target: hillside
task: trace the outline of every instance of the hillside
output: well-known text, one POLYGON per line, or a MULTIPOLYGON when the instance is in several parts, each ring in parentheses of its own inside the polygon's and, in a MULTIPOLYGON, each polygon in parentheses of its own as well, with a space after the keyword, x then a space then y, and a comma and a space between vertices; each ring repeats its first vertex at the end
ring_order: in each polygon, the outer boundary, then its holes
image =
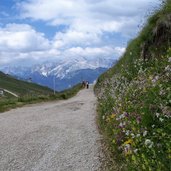
POLYGON ((1 72, 0 73, 0 88, 6 89, 10 91, 15 93, 20 96, 33 94, 34 95, 40 95, 41 93, 41 95, 45 94, 43 95, 52 94, 53 92, 54 91, 46 87, 40 86, 36 84, 31 83, 24 81, 18 80, 11 76, 5 74, 1 72))
POLYGON ((120 59, 116 65, 106 72, 99 78, 95 87, 95 91, 99 100, 99 105, 98 109, 99 115, 99 125, 108 142, 108 147, 111 153, 107 159, 110 165, 112 165, 109 170, 154 171, 167 171, 171 170, 171 135, 170 137, 171 129, 171 0, 166 0, 162 5, 160 9, 156 11, 148 20, 144 27, 137 37, 129 43, 125 53, 120 59))
POLYGON ((4 93, 5 94, 0 96, 0 112, 3 112, 12 108, 14 108, 22 106, 26 104, 35 103, 45 101, 50 101, 54 100, 67 99, 77 94, 78 91, 82 88, 81 84, 78 84, 64 91, 59 92, 55 92, 55 95, 53 91, 53 90, 46 87, 41 86, 33 83, 31 83, 24 81, 18 80, 13 77, 9 75, 3 74, 5 73, 0 72, 0 89, 4 89, 7 91, 4 93), (16 94, 16 98, 14 95, 11 94, 16 94))

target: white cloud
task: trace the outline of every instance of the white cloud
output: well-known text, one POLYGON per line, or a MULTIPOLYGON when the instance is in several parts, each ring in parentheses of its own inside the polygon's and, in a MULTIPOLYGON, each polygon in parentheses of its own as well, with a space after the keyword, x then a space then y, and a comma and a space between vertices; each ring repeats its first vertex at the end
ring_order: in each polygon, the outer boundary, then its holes
MULTIPOLYGON (((112 31, 118 32, 121 28, 125 28, 127 25, 127 21, 132 19, 133 20, 144 16, 146 11, 153 3, 154 7, 160 0, 143 0, 139 1, 135 0, 118 0, 120 1, 114 0, 93 0, 95 1, 89 0, 55 0, 51 1, 43 0, 30 0, 25 2, 22 2, 19 6, 22 12, 22 17, 27 18, 31 18, 35 20, 41 20, 46 21, 54 25, 58 25, 63 24, 69 25, 72 29, 85 32, 90 31, 97 31, 95 32, 107 31, 111 32, 112 31)), ((133 28, 135 25, 133 23, 133 28)))
POLYGON ((53 27, 56 27, 58 31, 51 40, 45 37, 45 34, 37 31, 31 25, 25 24, 7 24, 4 28, 0 28, 0 66, 11 61, 25 60, 30 61, 42 61, 56 59, 63 57, 72 57, 76 58, 82 56, 87 58, 108 57, 118 58, 125 51, 125 47, 121 47, 121 43, 117 45, 115 42, 121 41, 124 36, 128 39, 133 37, 137 31, 137 26, 145 15, 147 11, 158 4, 160 0, 107 0, 41 0, 28 0, 24 1, 18 1, 17 8, 20 12, 20 17, 25 21, 24 19, 30 19, 35 22, 40 20, 53 27), (104 38, 107 34, 111 35, 115 34, 119 34, 123 37, 109 37, 113 41, 105 42, 104 38), (64 31, 57 28, 61 25, 65 25, 68 27, 64 31))
POLYGON ((0 28, 0 66, 5 64, 21 62, 25 61, 26 64, 38 62, 40 63, 44 61, 57 59, 64 58, 76 58, 80 57, 91 58, 108 57, 113 58, 117 58, 118 55, 121 55, 122 49, 121 47, 100 46, 98 47, 97 45, 100 40, 97 34, 90 33, 84 34, 82 32, 70 31, 63 33, 57 33, 53 40, 49 40, 44 37, 44 34, 35 31, 31 26, 24 24, 9 24, 4 28, 0 28), (88 44, 92 44, 93 40, 95 47, 88 46, 88 44))
POLYGON ((65 46, 69 47, 74 46, 89 46, 94 44, 95 45, 99 45, 97 44, 101 42, 101 40, 98 34, 90 32, 83 32, 69 29, 69 30, 63 33, 64 32, 59 32, 55 35, 54 39, 54 43, 57 42, 55 43, 59 45, 60 46, 65 46))
POLYGON ((20 51, 18 52, 24 51, 29 52, 27 51, 32 51, 48 49, 49 47, 49 41, 45 38, 43 34, 41 33, 36 32, 31 26, 24 24, 8 24, 5 28, 1 28, 0 31, 0 50, 3 51, 20 51))
POLYGON ((93 58, 97 58, 97 59, 102 57, 107 58, 116 59, 118 55, 122 55, 125 49, 121 47, 117 47, 113 48, 111 47, 106 46, 102 47, 94 47, 96 48, 90 47, 83 48, 81 47, 76 47, 70 48, 64 51, 64 56, 69 57, 69 56, 72 57, 78 56, 79 57, 93 58))

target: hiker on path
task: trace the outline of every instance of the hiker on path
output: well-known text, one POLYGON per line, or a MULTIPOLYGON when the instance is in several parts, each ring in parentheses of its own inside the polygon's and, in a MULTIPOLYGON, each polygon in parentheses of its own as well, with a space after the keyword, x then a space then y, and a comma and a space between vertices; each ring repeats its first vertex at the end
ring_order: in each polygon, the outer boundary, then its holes
POLYGON ((86 84, 87 90, 89 87, 89 82, 87 80, 86 84))
POLYGON ((86 81, 83 80, 82 85, 82 86, 84 89, 86 85, 86 81))

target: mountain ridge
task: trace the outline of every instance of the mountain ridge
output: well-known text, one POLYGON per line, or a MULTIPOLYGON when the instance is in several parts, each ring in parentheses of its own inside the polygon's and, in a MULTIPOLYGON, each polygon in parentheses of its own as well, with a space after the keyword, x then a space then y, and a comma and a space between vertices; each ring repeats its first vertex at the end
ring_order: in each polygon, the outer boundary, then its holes
POLYGON ((35 65, 30 67, 24 67, 20 66, 14 67, 9 67, 11 66, 1 68, 2 71, 6 73, 14 76, 20 79, 34 82, 48 87, 54 89, 54 87, 57 91, 61 91, 63 90, 71 87, 83 81, 83 80, 87 80, 91 83, 93 83, 97 78, 97 77, 111 67, 114 62, 115 64, 115 60, 109 58, 105 59, 101 58, 98 58, 98 60, 94 59, 87 60, 83 58, 78 58, 80 59, 71 59, 67 61, 64 59, 59 61, 53 62, 48 62, 40 64, 35 65), (55 81, 56 83, 53 82, 55 81))

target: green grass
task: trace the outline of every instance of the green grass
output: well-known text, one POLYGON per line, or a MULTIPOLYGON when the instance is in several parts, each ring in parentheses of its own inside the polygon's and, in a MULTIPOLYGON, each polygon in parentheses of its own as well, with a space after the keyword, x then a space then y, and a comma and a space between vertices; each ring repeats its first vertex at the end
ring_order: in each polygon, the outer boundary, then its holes
POLYGON ((46 101, 57 100, 67 99, 75 95, 81 88, 81 84, 79 84, 67 90, 61 92, 57 92, 54 94, 53 90, 49 88, 45 87, 32 83, 31 83, 24 81, 18 80, 13 77, 0 72, 0 88, 3 88, 13 92, 14 93, 15 93, 20 96, 17 98, 8 93, 5 93, 4 96, 0 96, 0 112, 3 112, 10 109, 22 106, 26 104, 30 104, 35 103, 46 101))
POLYGON ((45 94, 33 95, 33 94, 21 96, 17 98, 7 96, 2 98, 1 96, 0 100, 0 112, 3 112, 9 110, 13 108, 20 107, 27 104, 31 104, 35 103, 51 101, 56 100, 65 100, 72 97, 78 93, 82 88, 81 84, 77 84, 79 85, 75 85, 73 88, 60 92, 56 92, 56 94, 45 94))
MULTIPOLYGON (((171 131, 171 55, 171 21, 167 19, 171 14, 171 1, 168 0, 163 4, 162 8, 156 11, 149 19, 137 38, 131 41, 128 46, 125 53, 114 67, 109 70, 100 77, 95 87, 95 92, 97 93, 99 101, 98 109, 99 117, 98 119, 99 125, 108 142, 108 148, 113 155, 113 161, 109 165, 113 163, 118 166, 117 170, 144 171, 167 171, 171 170, 171 139, 170 135, 171 131), (145 52, 147 54, 144 59, 142 55, 142 46, 145 42, 148 46, 145 52), (164 31, 161 33, 159 28, 162 26, 164 31), (120 165, 124 166, 123 168, 119 167, 120 165)), ((114 166, 110 166, 109 168, 114 168, 114 166)))
POLYGON ((5 73, 0 72, 0 88, 3 88, 13 92, 20 96, 34 94, 32 95, 47 94, 45 95, 50 94, 54 93, 53 92, 53 90, 47 87, 44 87, 37 84, 31 83, 24 81, 18 80, 13 77, 9 75, 3 74, 5 73))

